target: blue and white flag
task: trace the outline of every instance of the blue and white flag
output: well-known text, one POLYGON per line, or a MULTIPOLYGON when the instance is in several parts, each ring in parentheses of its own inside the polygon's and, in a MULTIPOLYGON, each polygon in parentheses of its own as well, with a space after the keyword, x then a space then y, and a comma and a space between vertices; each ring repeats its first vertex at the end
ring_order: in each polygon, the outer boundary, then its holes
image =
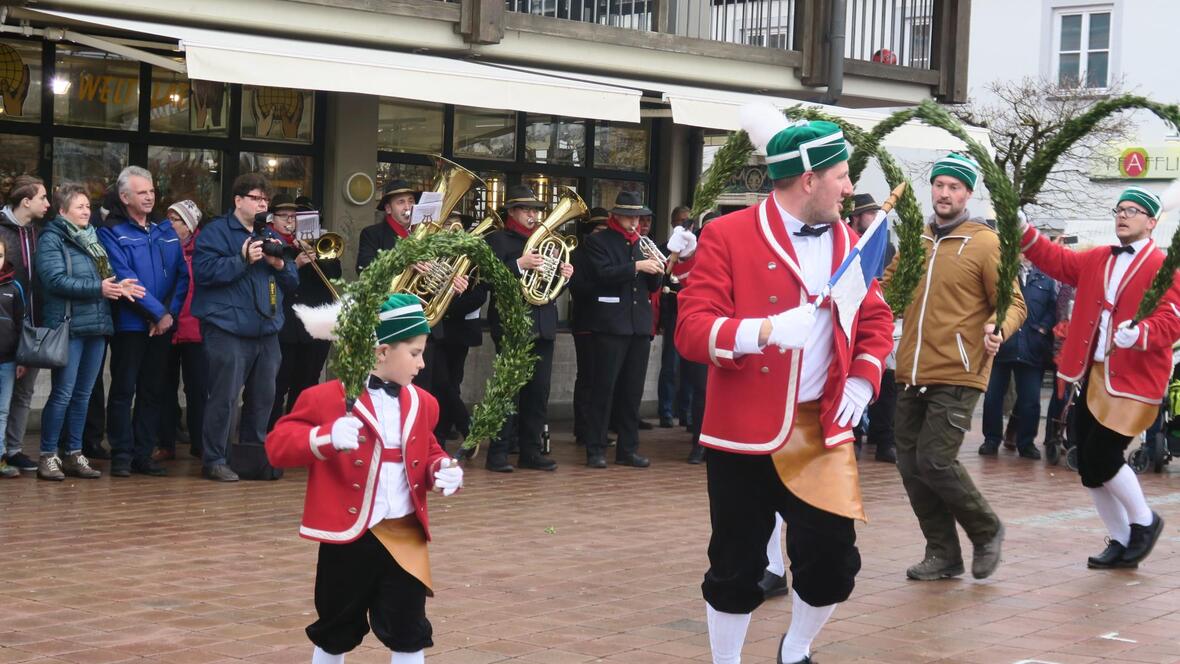
POLYGON ((883 271, 886 252, 889 244, 889 228, 886 210, 880 210, 873 222, 833 275, 823 292, 823 298, 831 297, 836 307, 841 327, 851 342, 851 323, 868 291, 869 285, 883 271))

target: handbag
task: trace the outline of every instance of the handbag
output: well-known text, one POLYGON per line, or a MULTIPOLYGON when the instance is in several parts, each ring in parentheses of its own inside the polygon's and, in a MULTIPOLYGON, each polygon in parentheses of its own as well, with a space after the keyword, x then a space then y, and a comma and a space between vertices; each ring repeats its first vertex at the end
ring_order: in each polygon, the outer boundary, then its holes
MULTIPOLYGON (((36 368, 53 369, 65 367, 69 359, 70 323, 72 311, 72 301, 67 298, 65 318, 57 328, 36 327, 26 314, 15 358, 16 365, 36 368)), ((62 248, 67 274, 72 276, 70 259, 63 244, 62 248)))

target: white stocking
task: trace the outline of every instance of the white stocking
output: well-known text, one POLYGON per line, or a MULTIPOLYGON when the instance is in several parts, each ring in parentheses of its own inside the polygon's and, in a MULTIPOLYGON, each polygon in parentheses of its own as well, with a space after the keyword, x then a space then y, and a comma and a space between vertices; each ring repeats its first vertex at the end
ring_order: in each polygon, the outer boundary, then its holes
POLYGON ((722 613, 707 603, 707 621, 710 645, 714 664, 740 664, 742 648, 751 617, 750 614, 742 614, 722 613))
POLYGON ((792 610, 790 626, 785 639, 782 645, 781 656, 783 662, 792 663, 801 661, 810 654, 810 646, 813 641, 832 614, 837 605, 833 604, 823 607, 814 607, 803 601, 792 589, 792 610))
POLYGON ((1125 509, 1131 523, 1147 526, 1152 523, 1153 516, 1143 493, 1137 477, 1134 472, 1128 465, 1124 464, 1112 479, 1105 482, 1103 486, 1109 490, 1125 509))
POLYGON ((412 653, 395 652, 397 651, 392 652, 391 659, 391 664, 424 664, 424 650, 420 650, 412 653))
POLYGON ((1130 523, 1126 511, 1106 486, 1088 489, 1098 513, 1108 532, 1111 540, 1116 541, 1124 546, 1128 543, 1130 531, 1130 523))
POLYGON ((783 556, 782 532, 783 522, 782 516, 777 513, 775 515, 775 526, 767 545, 767 553, 768 563, 767 570, 780 576, 785 576, 785 568, 783 556))
POLYGON ((312 664, 344 664, 345 657, 344 654, 333 655, 328 653, 319 647, 316 647, 313 653, 312 660, 312 664))

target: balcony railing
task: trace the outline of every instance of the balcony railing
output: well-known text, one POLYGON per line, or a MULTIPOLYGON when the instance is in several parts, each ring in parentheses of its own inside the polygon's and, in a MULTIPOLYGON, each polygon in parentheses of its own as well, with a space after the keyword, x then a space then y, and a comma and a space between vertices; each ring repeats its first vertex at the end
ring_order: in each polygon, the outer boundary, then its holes
POLYGON ((931 69, 934 0, 850 0, 847 5, 845 58, 920 69, 931 69))

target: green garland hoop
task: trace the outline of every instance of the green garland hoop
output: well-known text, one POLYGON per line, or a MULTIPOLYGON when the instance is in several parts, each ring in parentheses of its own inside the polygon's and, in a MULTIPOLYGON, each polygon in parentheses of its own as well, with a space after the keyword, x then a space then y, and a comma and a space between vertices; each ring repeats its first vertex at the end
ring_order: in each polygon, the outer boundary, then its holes
MULTIPOLYGON (((1097 102, 1085 112, 1062 126, 1057 135, 1029 161, 1020 197, 1022 201, 1031 201, 1039 194, 1049 174, 1063 154, 1075 143, 1091 131, 1105 118, 1119 111, 1140 109, 1150 111, 1180 131, 1180 106, 1173 104, 1161 104, 1138 95, 1123 95, 1097 102)), ((1180 231, 1172 235, 1165 260, 1140 304, 1134 320, 1141 320, 1152 313, 1165 293, 1172 286, 1176 272, 1180 267, 1180 231)))
POLYGON ((422 261, 461 256, 467 256, 479 270, 480 278, 491 285, 504 334, 502 346, 493 363, 493 372, 486 382, 484 400, 475 406, 470 433, 462 445, 465 450, 476 450, 480 442, 498 435, 506 417, 514 411, 516 394, 532 375, 537 358, 532 353, 532 322, 518 282, 483 239, 459 232, 445 231, 421 239, 412 237, 403 239, 391 250, 379 252, 376 258, 353 283, 341 283, 343 304, 338 320, 336 350, 331 365, 333 371, 343 382, 347 399, 355 399, 361 392, 374 365, 373 344, 380 305, 387 296, 392 280, 410 265, 422 261))

